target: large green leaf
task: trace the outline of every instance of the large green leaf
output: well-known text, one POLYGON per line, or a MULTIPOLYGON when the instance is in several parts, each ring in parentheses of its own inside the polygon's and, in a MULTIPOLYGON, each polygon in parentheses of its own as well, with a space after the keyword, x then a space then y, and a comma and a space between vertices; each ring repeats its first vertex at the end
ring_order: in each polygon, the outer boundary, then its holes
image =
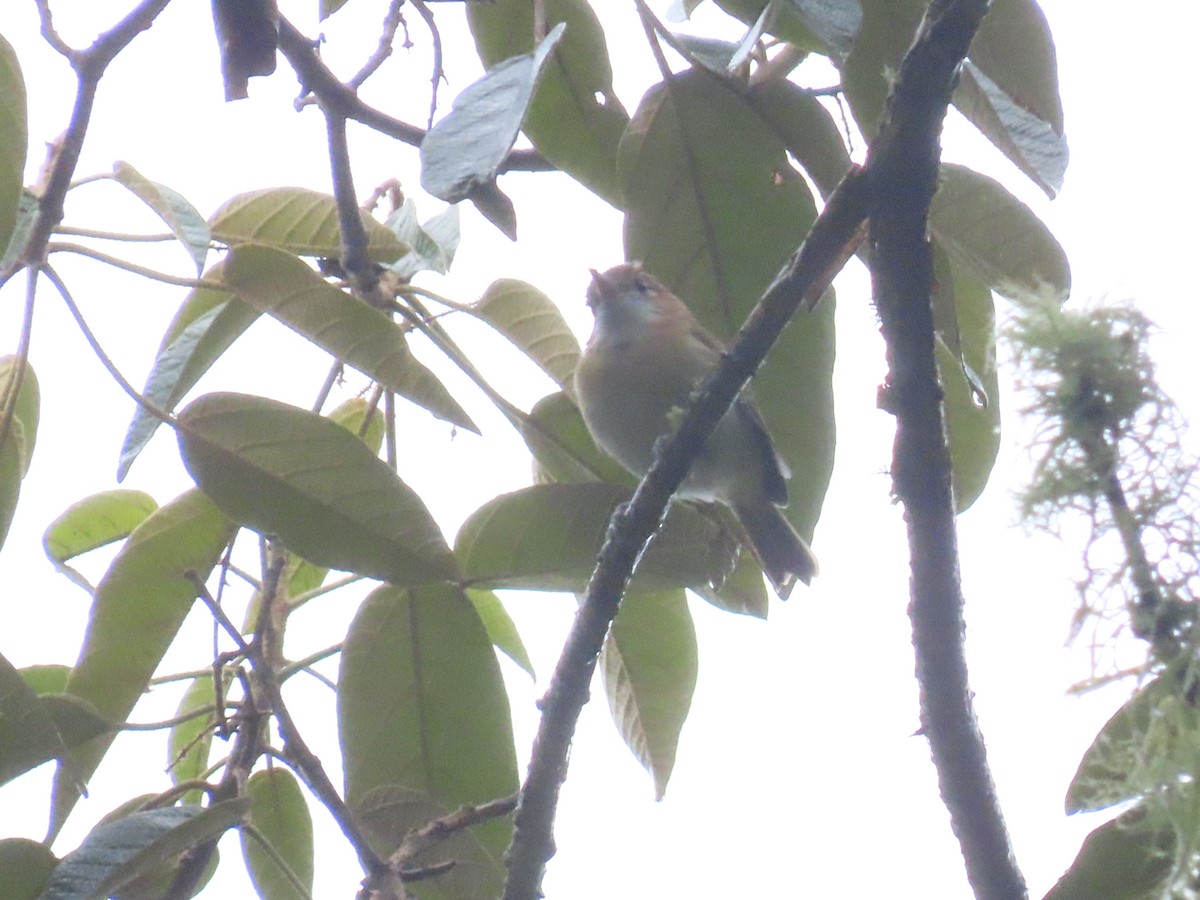
MULTIPOLYGON (((629 117, 613 91, 612 70, 602 28, 590 5, 582 0, 546 0, 542 10, 547 30, 563 22, 567 30, 552 54, 539 81, 526 114, 523 129, 540 152, 556 166, 612 204, 620 205, 620 194, 616 178, 616 151, 629 117)), ((489 68, 512 57, 534 50, 534 4, 526 0, 499 0, 491 3, 468 3, 467 18, 482 62, 489 68)))
POLYGON ((611 458, 596 447, 577 407, 564 392, 556 392, 540 399, 533 407, 526 422, 521 425, 522 436, 534 456, 539 481, 580 482, 600 479, 632 489, 636 484, 636 479, 611 458))
POLYGON ((1100 810, 1138 797, 1162 784, 1176 783, 1182 769, 1175 758, 1184 747, 1190 747, 1196 735, 1195 714, 1177 695, 1177 689, 1170 676, 1160 676, 1142 687, 1105 723, 1082 758, 1066 793, 1065 806, 1067 814, 1100 810), (1193 727, 1180 729, 1173 719, 1183 714, 1193 721, 1193 727))
MULTIPOLYGON (((67 683, 67 692, 92 704, 98 712, 114 722, 124 722, 144 690, 196 598, 196 587, 187 572, 205 579, 233 534, 233 528, 204 494, 191 490, 156 511, 135 529, 97 586, 80 655, 67 683)), ((70 767, 60 767, 55 777, 50 834, 56 834, 79 797, 77 778, 86 781, 109 747, 111 737, 100 737, 72 751, 70 767)))
POLYGON ((243 855, 254 886, 260 900, 301 900, 311 896, 314 871, 314 846, 312 821, 307 802, 294 775, 285 768, 277 767, 255 773, 247 780, 246 791, 251 803, 246 820, 275 851, 274 857, 252 836, 243 829, 240 835, 243 855), (300 893, 285 872, 281 870, 276 857, 288 868, 290 875, 304 887, 305 893, 300 893))
POLYGON ((264 245, 243 245, 232 250, 224 262, 223 281, 245 301, 272 316, 344 362, 361 370, 384 386, 455 425, 477 433, 477 427, 432 372, 414 357, 400 328, 388 316, 359 299, 331 285, 294 255, 264 245))
POLYGON ((1172 828, 1163 823, 1151 824, 1141 808, 1135 808, 1092 831, 1084 841, 1076 858, 1067 871, 1045 896, 1044 900, 1155 900, 1172 894, 1164 892, 1165 882, 1172 869, 1176 851, 1176 837, 1172 828))
POLYGON ((240 821, 250 803, 246 798, 238 798, 203 809, 193 806, 143 810, 96 827, 78 849, 64 857, 50 879, 42 900, 104 900, 141 876, 152 872, 181 853, 217 837, 240 821))
POLYGON ((4 542, 18 501, 21 482, 28 470, 35 444, 40 415, 40 392, 37 379, 31 366, 26 363, 23 367, 15 356, 0 357, 0 427, 4 424, 7 408, 12 410, 7 432, 0 436, 0 546, 4 542))
POLYGON ((0 249, 7 247, 16 229, 27 152, 28 132, 25 86, 16 53, 8 42, 0 35, 0 249))
POLYGON ((995 0, 970 46, 969 60, 954 96, 954 104, 1029 177, 1052 196, 1061 186, 1068 158, 1066 141, 1063 136, 1063 112, 1058 83, 1056 55, 1052 36, 1044 14, 1034 0, 995 0))
MULTIPOLYGON (((165 332, 141 395, 162 412, 170 412, 208 369, 259 316, 260 311, 232 294, 207 287, 198 287, 189 293, 165 332)), ((161 419, 138 404, 119 454, 117 480, 123 480, 133 462, 147 444, 161 423, 161 419)), ((220 281, 224 263, 218 263, 205 273, 206 281, 220 281)))
POLYGON ((532 677, 536 677, 533 666, 516 626, 496 594, 491 591, 478 589, 469 589, 464 592, 473 605, 494 646, 503 652, 532 677))
MULTIPOLYGON (((303 188, 285 187, 259 190, 237 195, 220 207, 209 220, 212 237, 229 245, 248 243, 264 244, 299 255, 338 258, 342 251, 336 201, 332 196, 303 188)), ((371 262, 391 264, 409 250, 388 228, 364 212, 362 216, 368 239, 367 256, 371 262)))
MULTIPOLYGON (((371 593, 356 615, 343 646, 338 695, 338 726, 343 758, 346 800, 369 830, 380 853, 391 853, 406 832, 459 807, 504 797, 518 789, 518 778, 508 702, 496 655, 472 604, 460 590, 447 584, 410 590, 386 586, 371 593)), ((436 846, 414 864, 429 865, 451 857, 457 864, 446 876, 424 884, 421 897, 464 898, 498 896, 505 875, 501 857, 512 831, 508 820, 491 820, 436 846)))
MULTIPOLYGON (((858 0, 716 0, 718 6, 724 11, 750 27, 762 17, 769 3, 775 6, 774 14, 768 17, 767 32, 787 41, 804 50, 830 54, 834 52, 814 31, 806 20, 804 13, 823 6, 827 12, 838 14, 844 12, 854 16, 858 0)), ((832 30, 829 36, 833 37, 835 32, 844 34, 848 28, 856 29, 853 21, 843 16, 843 25, 832 30)))
POLYGON ((873 138, 878 128, 894 78, 906 53, 913 41, 927 4, 926 0, 862 0, 862 22, 852 48, 840 66, 844 94, 860 131, 869 139, 873 138))
POLYGON ((579 343, 558 308, 546 295, 531 285, 515 279, 501 279, 492 283, 471 309, 474 313, 507 338, 561 386, 568 390, 580 355, 579 343))
POLYGON ((533 53, 516 56, 490 68, 482 78, 466 88, 455 98, 451 112, 428 131, 420 147, 422 187, 431 194, 452 203, 470 197, 478 187, 492 183, 517 138, 536 83, 552 49, 562 36, 564 27, 560 25, 550 30, 533 53))
POLYGON ((783 143, 814 181, 823 198, 828 198, 850 168, 851 161, 840 127, 816 97, 788 80, 772 79, 753 88, 746 97, 748 103, 783 143))
POLYGON ((35 445, 40 417, 40 389, 38 380, 32 365, 26 363, 22 372, 17 357, 9 355, 0 358, 0 413, 12 402, 14 406, 14 418, 21 426, 20 455, 21 464, 19 474, 22 479, 29 467, 35 445), (14 401, 10 395, 19 374, 21 377, 20 384, 14 401))
MULTIPOLYGON (((167 770, 174 785, 203 778, 207 770, 214 728, 218 720, 215 708, 217 701, 214 679, 210 673, 194 679, 181 699, 174 716, 177 722, 170 730, 167 745, 167 770)), ((203 795, 199 789, 187 792, 182 799, 185 804, 199 804, 203 795)))
POLYGON ((63 756, 67 749, 51 715, 22 675, 4 656, 0 655, 0 785, 47 760, 63 756))
POLYGON ((21 838, 0 839, 0 896, 8 900, 36 900, 40 897, 58 861, 49 848, 44 844, 21 838))
MULTIPOLYGON (((713 75, 694 70, 649 90, 620 146, 619 170, 627 206, 625 240, 626 258, 639 259, 685 301, 709 331, 726 339, 739 327, 791 252, 799 245, 817 215, 808 186, 788 165, 783 143, 755 112, 713 75)), ((777 447, 792 469, 790 519, 807 538, 812 535, 832 470, 834 439, 832 376, 834 349, 833 294, 828 295, 814 314, 801 314, 788 327, 755 380, 753 392, 777 447)))
POLYGON ((265 398, 231 393, 206 394, 187 406, 179 416, 179 441, 185 465, 201 487, 232 520, 266 534, 277 535, 288 548, 318 566, 350 571, 405 585, 456 577, 457 567, 442 535, 420 498, 357 437, 325 417, 265 398))
POLYGON ((158 508, 156 501, 145 492, 129 490, 112 490, 98 493, 75 503, 50 524, 43 535, 43 547, 47 556, 58 571, 90 592, 94 588, 78 571, 65 564, 71 559, 103 546, 125 538, 158 508))
POLYGON ((187 199, 172 189, 148 179, 127 162, 119 161, 113 167, 115 181, 127 188, 155 212, 184 246, 195 263, 197 272, 201 272, 207 257, 211 236, 208 224, 187 199))
POLYGON ((932 200, 929 223, 931 232, 947 250, 954 261, 996 292, 1020 303, 1061 303, 1070 294, 1071 278, 1069 265, 1065 252, 1046 226, 1029 208, 995 180, 962 166, 943 163, 940 172, 939 187, 932 200))
POLYGON ((943 405, 951 457, 956 509, 960 513, 973 504, 987 484, 1000 447, 1001 425, 996 354, 994 302, 990 290, 949 261, 941 247, 935 247, 935 325, 941 338, 937 348, 937 363, 943 391, 943 405))
POLYGON ((688 713, 698 674, 698 651, 695 633, 684 590, 651 593, 634 590, 626 595, 601 652, 599 666, 614 723, 631 751, 653 777, 656 799, 662 799, 674 764, 680 732, 688 713))
MULTIPOLYGON (((454 546, 466 579, 474 585, 496 588, 583 591, 591 574, 613 509, 630 496, 627 489, 594 481, 586 484, 548 484, 535 486, 494 498, 476 511, 461 528, 454 546)), ((634 583, 646 589, 688 586, 707 588, 724 580, 736 558, 737 544, 716 518, 688 505, 676 505, 640 563, 634 583)))

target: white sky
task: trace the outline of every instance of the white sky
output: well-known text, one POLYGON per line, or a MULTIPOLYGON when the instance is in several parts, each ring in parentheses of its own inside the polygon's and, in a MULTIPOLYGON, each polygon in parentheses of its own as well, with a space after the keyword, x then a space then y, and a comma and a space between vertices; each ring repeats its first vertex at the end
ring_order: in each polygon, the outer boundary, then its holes
MULTIPOLYGON (((839 281, 838 463, 814 546, 823 566, 817 585, 772 608, 770 623, 739 619, 693 603, 701 650, 701 677, 665 802, 655 804, 651 782, 619 742, 600 693, 584 712, 558 817, 558 852, 544 885, 550 898, 857 896, 878 890, 929 897, 968 896, 962 865, 917 727, 903 526, 888 497, 891 420, 874 407, 883 358, 861 272, 839 281)), ((1142 3, 1044 1, 1056 38, 1072 159, 1062 196, 1051 204, 979 139, 951 125, 946 155, 997 175, 1047 220, 1072 259, 1077 300, 1102 294, 1133 298, 1162 327, 1155 348, 1163 385, 1194 419, 1197 400, 1192 344, 1197 328, 1192 216, 1199 194, 1195 166, 1172 158, 1196 139, 1186 99, 1195 80, 1191 54, 1200 14, 1190 2, 1142 3)), ((1086 650, 1062 647, 1074 601, 1077 551, 1015 529, 1011 493, 1024 470, 1026 436, 1004 392, 1005 440, 988 492, 960 521, 972 681, 1005 813, 1033 895, 1040 896, 1069 864, 1083 835, 1102 820, 1064 818, 1061 799, 1081 754, 1124 695, 1121 688, 1073 699, 1063 692, 1087 672, 1086 650)), ((223 105, 207 4, 177 3, 120 58, 104 81, 78 175, 107 171, 117 158, 185 194, 206 215, 232 193, 277 183, 329 189, 320 114, 289 111, 296 86, 284 61, 276 78, 251 83, 251 100, 223 105)), ((35 322, 33 362, 43 386, 43 416, 37 451, 1 561, 5 626, 0 648, 15 664, 74 661, 86 617, 87 597, 52 571, 41 552, 40 533, 69 503, 113 485, 116 456, 133 404, 109 381, 48 290, 35 322)), ((471 211, 464 211, 464 241, 453 277, 428 284, 460 300, 473 300, 495 277, 524 277, 555 298, 582 339, 590 325, 582 301, 588 267, 603 268, 621 259, 619 216, 561 175, 511 175, 501 183, 516 200, 522 239, 511 245, 471 211)), ((401 474, 426 497, 449 534, 488 496, 529 483, 520 440, 470 387, 447 378, 487 436, 457 435, 418 412, 405 419, 401 474)), ((141 385, 163 329, 185 293, 111 275, 95 263, 57 263, 102 342, 133 383, 141 385)), ((249 389, 307 406, 324 375, 325 362, 279 325, 261 321, 202 387, 249 389)), ((31 2, 5 4, 0 31, 18 50, 31 96, 32 181, 42 145, 64 128, 74 83, 64 62, 41 45, 31 2)), ((130 794, 165 787, 163 737, 123 738, 57 848, 65 853, 98 817, 130 794)), ((543 679, 549 675, 573 608, 568 596, 522 595, 508 603, 543 679)), ((400 177, 428 216, 441 205, 419 195, 416 153, 354 127, 352 147, 360 196, 387 177, 400 177)), ((113 184, 82 187, 67 210, 72 224, 155 231, 162 227, 113 184)), ((383 4, 355 0, 327 25, 329 60, 347 74, 373 45, 383 4)), ((0 836, 42 837, 50 771, 47 767, 0 790, 0 836)), ((399 95, 414 122, 427 106, 428 65, 420 49, 375 77, 373 100, 386 107, 399 95)), ((163 502, 191 484, 165 432, 135 465, 125 486, 147 489, 163 502)), ((352 603, 334 600, 306 608, 289 629, 289 653, 296 658, 322 646, 351 616, 352 603)), ((327 831, 320 841, 315 897, 349 896, 360 876, 345 843, 327 831)), ((550 387, 504 348, 487 351, 501 390, 526 407, 550 387)), ((522 769, 536 722, 533 702, 543 689, 506 662, 522 769)), ((331 697, 320 689, 304 699, 307 732, 336 776, 331 697)), ((623 55, 618 93, 632 112, 653 70, 642 42, 623 55)), ((479 73, 471 52, 447 23, 447 102, 479 73)), ((99 24, 75 32, 71 21, 128 5, 53 2, 61 31, 75 45, 89 41, 99 24)), ((234 840, 226 840, 224 872, 203 896, 249 896, 234 840)), ((15 345, 21 290, 14 284, 0 296, 0 353, 15 345)), ((161 690, 138 710, 139 722, 171 715, 178 694, 161 690)), ((196 665, 209 641, 203 616, 192 616, 189 630, 201 650, 172 656, 182 668, 196 665)), ((182 274, 189 264, 181 250, 167 246, 149 258, 182 274)), ((315 0, 282 6, 310 34, 315 0)), ((605 9, 610 28, 629 27, 632 9, 613 3, 605 9)), ((451 4, 437 4, 439 22, 459 15, 451 4)), ((427 38, 414 14, 414 41, 427 38)))

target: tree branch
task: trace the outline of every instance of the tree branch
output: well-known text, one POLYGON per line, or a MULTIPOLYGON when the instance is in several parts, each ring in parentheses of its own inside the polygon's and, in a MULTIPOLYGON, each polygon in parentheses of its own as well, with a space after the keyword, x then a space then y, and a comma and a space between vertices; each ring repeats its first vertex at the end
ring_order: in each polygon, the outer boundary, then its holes
POLYGON ((862 238, 861 228, 867 209, 866 180, 854 169, 832 195, 805 242, 774 281, 728 351, 718 371, 708 379, 671 438, 660 442, 655 462, 630 501, 615 511, 595 570, 560 657, 542 706, 543 713, 516 813, 514 836, 505 860, 509 870, 504 900, 537 900, 545 865, 554 852, 552 830, 559 788, 565 778, 568 751, 579 714, 586 700, 597 657, 636 562, 660 523, 670 499, 725 412, 753 374, 793 313, 802 306, 811 310, 862 238))
POLYGON ((928 206, 937 187, 941 126, 963 59, 988 7, 988 0, 934 0, 900 69, 881 130, 868 155, 867 170, 871 179, 871 264, 874 292, 888 349, 890 370, 887 406, 898 418, 893 467, 894 491, 905 508, 911 563, 911 613, 923 732, 929 740, 943 798, 962 849, 968 877, 977 898, 1024 898, 1028 892, 1011 850, 974 712, 968 684, 964 642, 963 598, 959 576, 951 470, 935 356, 932 307, 933 265, 927 234, 928 206))
MULTIPOLYGON (((352 119, 395 139, 418 148, 426 135, 426 130, 394 118, 362 101, 355 92, 340 81, 324 63, 314 49, 314 44, 282 15, 279 21, 279 49, 296 72, 305 89, 317 95, 326 109, 348 119, 352 119)), ((499 174, 511 171, 552 171, 556 168, 537 152, 528 150, 512 150, 500 167, 499 174)))

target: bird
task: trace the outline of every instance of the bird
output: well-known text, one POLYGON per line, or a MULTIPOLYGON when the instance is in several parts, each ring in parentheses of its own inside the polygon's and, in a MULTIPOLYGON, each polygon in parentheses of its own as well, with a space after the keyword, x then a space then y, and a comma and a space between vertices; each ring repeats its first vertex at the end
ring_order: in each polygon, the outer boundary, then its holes
MULTIPOLYGON (((637 263, 624 263, 602 273, 593 269, 586 297, 595 323, 574 374, 575 395, 584 423, 596 444, 635 476, 643 476, 653 462, 655 440, 673 430, 679 415, 703 380, 715 370, 723 355, 724 345, 701 325, 686 304, 637 263)), ((816 556, 780 511, 788 499, 786 479, 791 473, 775 448, 760 414, 744 392, 724 415, 676 496, 681 499, 720 503, 729 508, 740 523, 755 556, 781 600, 788 597, 797 580, 809 584, 818 571, 816 556)))

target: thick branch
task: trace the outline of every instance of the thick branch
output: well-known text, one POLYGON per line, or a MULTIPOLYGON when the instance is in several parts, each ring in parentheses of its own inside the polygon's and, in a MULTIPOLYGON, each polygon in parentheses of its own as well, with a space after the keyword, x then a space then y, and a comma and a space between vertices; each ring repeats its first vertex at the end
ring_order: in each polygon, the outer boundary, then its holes
POLYGON ((504 900, 537 900, 545 864, 554 853, 552 831, 559 788, 565 778, 568 752, 579 714, 584 705, 599 651, 635 565, 661 521, 669 501, 721 418, 751 377, 793 313, 802 305, 811 309, 858 244, 867 204, 864 178, 854 170, 836 190, 806 240, 770 288, 733 343, 718 371, 706 382, 674 434, 660 445, 656 461, 639 485, 632 499, 614 513, 596 568, 561 655, 542 706, 543 712, 515 818, 514 836, 506 860, 509 871, 504 900))
POLYGON ((904 60, 881 131, 868 156, 867 169, 872 181, 871 262, 874 290, 890 361, 888 405, 897 418, 893 473, 895 492, 905 507, 911 562, 911 608, 923 731, 928 738, 943 797, 964 856, 968 878, 977 897, 1011 900, 1028 896, 1024 880, 1014 860, 973 709, 965 659, 963 603, 959 574, 950 462, 936 368, 932 308, 933 273, 931 252, 926 233, 929 204, 937 185, 940 129, 963 58, 988 6, 987 0, 934 0, 914 44, 904 60))

